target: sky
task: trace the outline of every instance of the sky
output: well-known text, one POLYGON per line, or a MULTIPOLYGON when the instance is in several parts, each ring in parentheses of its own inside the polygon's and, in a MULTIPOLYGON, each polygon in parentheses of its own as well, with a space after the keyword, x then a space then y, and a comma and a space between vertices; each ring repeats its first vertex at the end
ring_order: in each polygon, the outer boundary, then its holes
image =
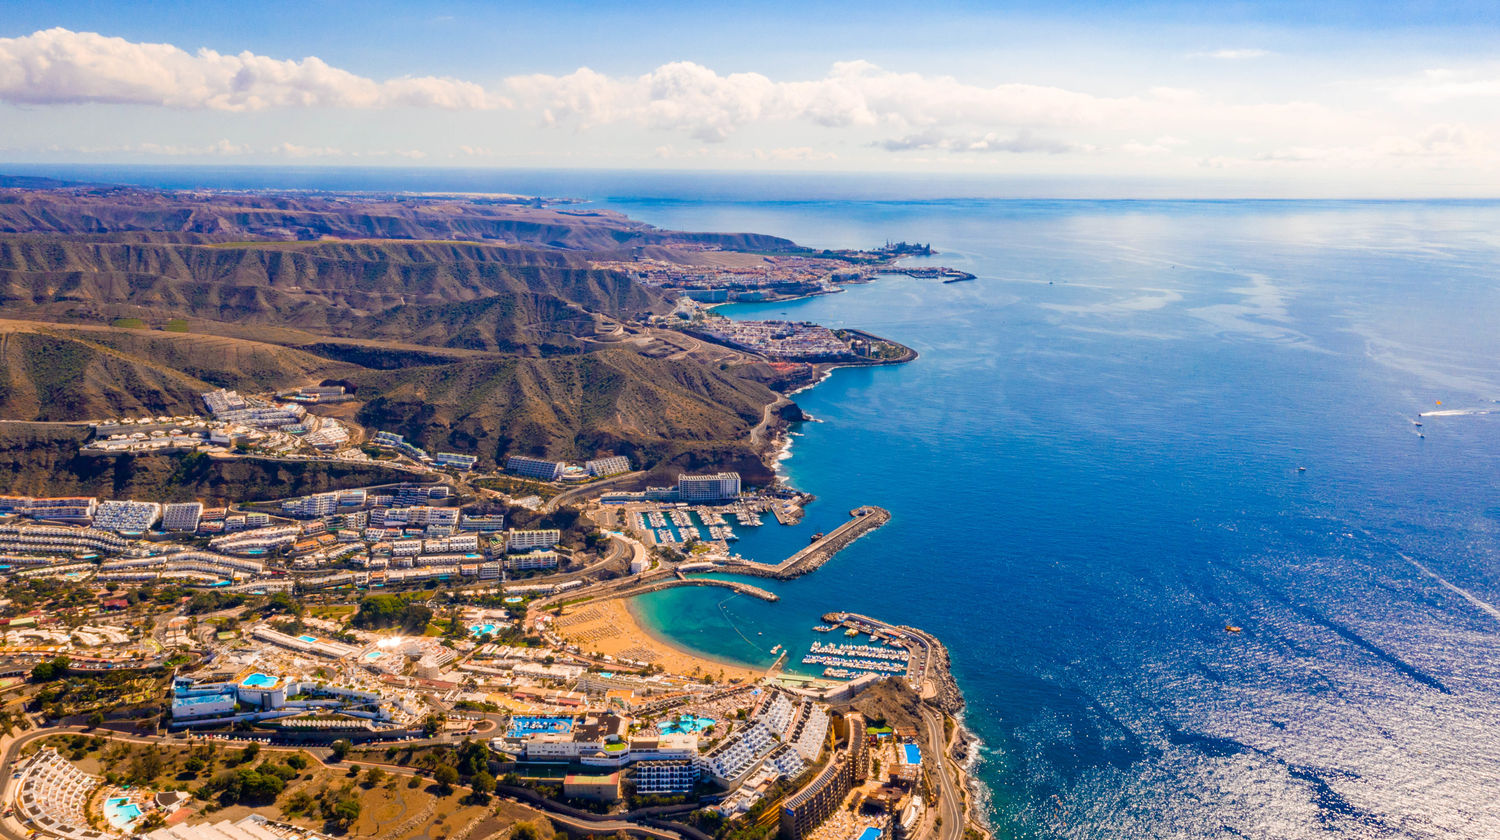
POLYGON ((743 5, 703 3, 463 2, 18 2, 0 0, 0 162, 415 166, 838 172, 1161 180, 1217 191, 1245 188, 1290 194, 1500 197, 1500 4, 1411 2, 1007 3, 767 2, 743 5))

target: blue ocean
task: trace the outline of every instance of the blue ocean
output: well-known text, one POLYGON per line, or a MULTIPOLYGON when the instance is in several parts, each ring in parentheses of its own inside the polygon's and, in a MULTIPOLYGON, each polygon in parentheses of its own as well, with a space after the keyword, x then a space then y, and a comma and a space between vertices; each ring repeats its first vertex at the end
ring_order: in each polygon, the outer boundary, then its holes
POLYGON ((984 742, 977 770, 991 792, 990 818, 1003 837, 1499 837, 1500 652, 1500 284, 1500 207, 1485 204, 967 201, 617 204, 631 213, 674 228, 707 217, 715 226, 780 233, 814 245, 851 246, 898 238, 933 243, 945 263, 979 275, 971 284, 891 278, 826 298, 727 309, 733 316, 788 318, 862 327, 913 346, 922 356, 905 367, 841 370, 797 400, 817 420, 797 427, 784 472, 793 485, 819 496, 802 526, 747 532, 740 552, 777 561, 866 502, 890 508, 894 520, 809 577, 777 586, 780 604, 685 589, 656 594, 641 612, 669 633, 718 655, 769 663, 772 643, 804 650, 821 610, 848 609, 925 627, 948 641, 968 704, 967 722, 984 742))
MULTIPOLYGON (((768 232, 820 247, 865 247, 893 239, 932 243, 936 262, 978 275, 964 284, 891 277, 823 298, 725 308, 733 317, 798 319, 863 328, 916 348, 921 357, 906 366, 841 370, 795 399, 815 420, 797 425, 783 470, 790 483, 817 496, 801 525, 742 528, 738 552, 773 563, 844 520, 857 504, 884 505, 894 518, 811 575, 772 586, 783 599, 773 605, 708 589, 668 590, 638 606, 652 626, 711 656, 769 665, 773 644, 806 651, 822 612, 847 609, 925 628, 947 641, 967 703, 966 722, 982 741, 975 768, 988 790, 988 817, 1002 838, 1474 838, 1500 834, 1500 402, 1500 204, 1448 202, 1100 201, 1017 198, 1033 185, 971 183, 945 197, 923 181, 582 174, 400 174, 369 172, 298 176, 330 188, 471 189, 582 195, 663 227, 768 232)), ((196 175, 137 171, 136 181, 169 183, 196 175)))

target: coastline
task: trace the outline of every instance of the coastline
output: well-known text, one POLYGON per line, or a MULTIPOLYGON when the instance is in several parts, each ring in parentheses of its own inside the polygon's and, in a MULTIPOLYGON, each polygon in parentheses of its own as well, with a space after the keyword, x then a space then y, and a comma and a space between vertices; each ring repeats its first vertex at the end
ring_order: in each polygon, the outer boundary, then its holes
MULTIPOLYGON (((940 687, 934 696, 921 698, 921 704, 944 721, 945 731, 941 748, 956 778, 965 835, 972 833, 985 840, 994 837, 994 830, 989 820, 991 792, 974 771, 982 759, 979 737, 966 726, 963 713, 966 701, 953 673, 948 650, 939 638, 923 633, 933 642, 939 654, 929 675, 940 687)), ((767 434, 753 435, 749 441, 780 484, 792 488, 784 465, 792 456, 791 421, 779 418, 768 425, 767 434)), ((765 413, 779 403, 795 405, 792 397, 827 382, 837 369, 845 367, 874 367, 907 363, 920 357, 917 351, 903 344, 858 330, 851 330, 861 335, 895 344, 907 351, 903 358, 864 363, 833 361, 811 363, 818 374, 814 380, 783 393, 765 407, 765 413)), ((635 627, 664 646, 684 653, 696 659, 712 659, 684 651, 673 641, 652 628, 649 617, 641 613, 639 605, 629 603, 624 610, 635 627)), ((883 275, 917 277, 921 275, 887 266, 886 271, 873 272, 831 291, 785 298, 777 303, 846 291, 844 286, 871 284, 883 275)))
MULTIPOLYGON (((936 645, 940 652, 933 677, 943 686, 936 697, 922 699, 922 703, 952 723, 952 731, 943 748, 957 773, 958 789, 962 791, 965 834, 972 831, 986 840, 996 837, 990 820, 992 791, 978 778, 977 769, 983 758, 980 749, 982 741, 965 723, 966 700, 951 667, 951 656, 942 640, 924 632, 936 645)), ((778 482, 793 490, 784 463, 792 458, 793 439, 790 433, 791 421, 777 423, 763 442, 765 448, 761 455, 767 462, 778 482)), ((870 365, 826 363, 817 365, 818 375, 815 380, 784 393, 778 400, 790 400, 796 395, 813 389, 831 379, 835 371, 844 367, 864 367, 870 365)), ((920 357, 914 349, 901 345, 909 351, 909 357, 888 364, 904 364, 920 357)), ((859 284, 873 283, 879 274, 860 279, 859 284)), ((810 417, 805 422, 818 422, 810 417)))
POLYGON ((634 597, 587 602, 565 612, 560 621, 568 623, 565 627, 554 625, 555 632, 566 638, 578 637, 576 643, 585 649, 615 657, 648 660, 670 672, 692 675, 696 673, 711 675, 717 679, 720 672, 726 680, 756 681, 763 676, 765 669, 750 664, 704 654, 691 650, 651 628, 649 619, 643 617, 634 597))

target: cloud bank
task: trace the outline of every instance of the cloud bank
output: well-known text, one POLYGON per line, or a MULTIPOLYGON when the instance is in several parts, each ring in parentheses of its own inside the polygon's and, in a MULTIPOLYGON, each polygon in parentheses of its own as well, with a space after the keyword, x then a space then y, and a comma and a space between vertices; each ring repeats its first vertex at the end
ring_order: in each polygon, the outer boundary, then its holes
MULTIPOLYGON (((861 60, 834 63, 821 77, 787 80, 755 72, 722 73, 692 61, 671 61, 639 75, 610 75, 585 67, 569 73, 516 75, 486 82, 428 75, 375 80, 312 57, 283 59, 243 52, 234 55, 57 28, 0 40, 0 102, 32 110, 96 104, 243 114, 238 125, 272 129, 271 138, 211 141, 137 136, 129 146, 144 155, 322 157, 401 154, 413 159, 551 154, 571 143, 571 155, 619 160, 651 158, 784 161, 863 160, 1043 161, 1166 168, 1469 167, 1500 168, 1500 119, 1475 105, 1500 97, 1500 69, 1436 69, 1412 78, 1372 80, 1319 91, 1312 85, 1251 101, 1241 89, 1228 99, 1188 86, 1111 86, 1112 95, 1020 82, 979 84, 950 76, 894 71, 861 60), (424 109, 451 112, 453 120, 404 120, 390 130, 413 135, 402 153, 342 147, 337 130, 289 139, 274 133, 284 111, 367 110, 424 109)), ((1282 57, 1258 48, 1227 48, 1184 56, 1228 61, 1282 57)), ((59 140, 46 138, 37 147, 56 148, 59 140)))
POLYGON ((407 77, 378 82, 328 65, 319 59, 280 60, 248 53, 226 55, 204 48, 192 54, 170 44, 134 43, 121 38, 54 28, 17 38, 0 38, 0 100, 21 104, 105 103, 232 111, 295 107, 385 108, 403 106, 454 109, 488 108, 499 104, 478 84, 439 77, 407 77))

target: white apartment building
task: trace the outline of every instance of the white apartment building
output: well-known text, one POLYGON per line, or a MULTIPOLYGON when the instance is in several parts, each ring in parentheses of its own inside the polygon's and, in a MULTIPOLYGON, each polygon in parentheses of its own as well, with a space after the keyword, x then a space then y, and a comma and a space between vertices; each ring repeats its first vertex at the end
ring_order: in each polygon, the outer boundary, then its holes
POLYGON ((100 503, 95 512, 93 523, 95 528, 121 533, 140 534, 147 532, 161 516, 162 508, 159 503, 121 500, 107 500, 100 503))
POLYGON ((787 744, 794 749, 809 763, 816 761, 825 743, 830 724, 830 719, 825 708, 804 700, 803 713, 796 726, 786 740, 787 744))
POLYGON ((507 532, 506 551, 526 551, 536 549, 549 549, 557 545, 561 537, 560 530, 554 529, 524 530, 512 530, 507 532))
POLYGON ((162 517, 163 528, 169 531, 192 532, 198 528, 204 506, 201 502, 186 502, 182 503, 171 503, 164 506, 162 517))
POLYGON ((386 510, 383 522, 386 527, 425 527, 436 526, 452 528, 458 521, 460 511, 456 508, 446 508, 417 505, 409 507, 393 507, 386 510))
POLYGON ((607 476, 630 471, 630 462, 626 457, 616 455, 588 461, 584 465, 590 476, 607 476))
POLYGON ((503 531, 505 519, 504 515, 461 515, 459 526, 462 530, 483 533, 497 533, 503 531))
POLYGON ((414 557, 422 553, 423 547, 423 540, 419 539, 407 539, 403 540, 396 540, 391 543, 391 552, 393 557, 414 557))
POLYGON ((525 571, 557 568, 559 561, 557 553, 552 551, 535 551, 523 553, 506 555, 503 561, 506 571, 525 571))
POLYGON ((699 769, 696 763, 689 759, 643 761, 636 764, 634 777, 637 793, 645 795, 655 795, 691 792, 696 786, 699 776, 699 769))
POLYGON ((748 775, 777 744, 770 731, 762 721, 758 720, 748 727, 731 736, 700 758, 700 767, 718 783, 727 788, 733 788, 748 775))
POLYGON ((784 694, 777 691, 772 699, 762 704, 762 709, 756 714, 756 719, 766 725, 771 732, 775 733, 779 736, 786 731, 791 724, 798 707, 784 694))
POLYGON ((99 529, 48 525, 0 524, 0 551, 39 553, 37 552, 59 552, 70 553, 90 550, 108 553, 122 552, 127 546, 127 541, 117 534, 99 529))
POLYGON ((283 512, 291 516, 306 517, 316 517, 327 516, 337 512, 340 506, 340 494, 336 492, 327 492, 283 501, 282 506, 283 512))
POLYGON ((479 538, 477 534, 460 534, 442 538, 423 540, 422 553, 478 552, 479 548, 479 538))
POLYGON ((301 530, 295 525, 288 525, 247 530, 210 539, 210 547, 217 551, 238 554, 250 554, 267 552, 290 545, 296 541, 301 530))
POLYGON ((548 481, 554 481, 561 478, 567 466, 565 462, 533 458, 522 456, 511 456, 507 461, 506 467, 507 471, 530 477, 537 478, 548 481))
POLYGON ((737 498, 741 492, 741 476, 734 471, 714 474, 702 475, 680 475, 678 481, 678 495, 683 502, 699 502, 724 501, 737 498))

